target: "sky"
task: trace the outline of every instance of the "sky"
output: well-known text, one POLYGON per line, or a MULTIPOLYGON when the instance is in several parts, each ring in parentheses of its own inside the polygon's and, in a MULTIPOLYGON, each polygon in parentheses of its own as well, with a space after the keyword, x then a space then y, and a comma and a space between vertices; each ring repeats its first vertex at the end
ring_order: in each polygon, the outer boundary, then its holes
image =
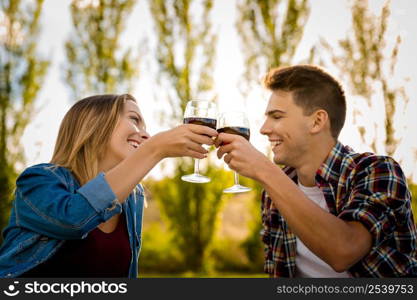
MULTIPOLYGON (((22 139, 27 159, 27 165, 50 161, 60 123, 66 112, 74 102, 63 79, 63 67, 66 61, 64 50, 64 44, 71 31, 71 23, 69 6, 70 0, 45 0, 42 16, 42 29, 39 45, 39 53, 50 58, 52 62, 37 104, 38 113, 27 128, 22 139)), ((258 133, 262 124, 269 93, 261 88, 254 88, 246 99, 240 94, 237 86, 244 70, 241 45, 234 25, 236 18, 235 0, 216 0, 213 12, 213 23, 218 34, 217 61, 214 74, 215 86, 221 111, 234 110, 239 107, 247 111, 251 126, 251 142, 261 151, 265 153, 268 146, 267 139, 258 133)), ((413 175, 413 181, 417 183, 417 133, 417 118, 413 117, 417 109, 417 55, 417 41, 415 37, 417 1, 411 0, 394 0, 391 5, 391 17, 388 32, 388 42, 392 42, 399 33, 402 38, 396 76, 392 80, 393 84, 403 85, 409 98, 409 105, 404 113, 399 106, 397 120, 401 123, 398 129, 398 137, 403 139, 394 157, 400 161, 407 176, 413 175)), ((155 61, 155 35, 147 1, 139 0, 128 21, 126 31, 123 36, 123 44, 135 46, 143 39, 148 39, 148 50, 143 58, 140 67, 140 76, 133 94, 138 100, 148 128, 151 135, 168 128, 157 123, 158 105, 155 99, 159 97, 155 74, 157 67, 155 61)), ((333 46, 337 46, 337 41, 345 37, 351 26, 349 0, 310 0, 311 12, 304 34, 293 61, 297 63, 305 59, 311 47, 317 43, 322 36, 333 46)), ((363 101, 347 93, 348 111, 346 123, 340 137, 342 143, 348 144, 358 151, 366 151, 371 150, 361 142, 356 128, 352 123, 352 112, 354 107, 359 108, 364 115, 360 121, 370 129, 369 120, 379 122, 384 112, 382 104, 370 109, 360 105, 363 101)), ((379 13, 384 1, 379 0, 370 0, 370 8, 379 13)), ((326 69, 337 78, 340 72, 330 64, 326 69)), ((151 172, 151 176, 160 177, 163 173, 159 166, 151 172)), ((380 101, 381 97, 376 92, 374 101, 380 101)), ((372 139, 372 130, 367 138, 372 139)), ((342 81, 342 85, 347 88, 346 83, 342 81)), ((380 143, 378 150, 383 151, 380 143)))

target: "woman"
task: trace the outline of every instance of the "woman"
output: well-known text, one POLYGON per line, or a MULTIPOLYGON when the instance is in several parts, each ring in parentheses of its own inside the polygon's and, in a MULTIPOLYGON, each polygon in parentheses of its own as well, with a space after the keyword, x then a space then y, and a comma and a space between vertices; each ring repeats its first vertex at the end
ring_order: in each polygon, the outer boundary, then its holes
POLYGON ((208 127, 188 124, 160 133, 152 137, 146 132, 144 120, 135 99, 131 95, 101 95, 89 97, 79 101, 68 111, 62 122, 51 162, 28 167, 19 177, 16 182, 15 198, 8 226, 3 230, 4 242, 0 249, 0 277, 137 277, 137 262, 141 241, 141 232, 143 205, 143 190, 139 182, 162 158, 186 156, 200 159, 206 157, 207 151, 200 144, 213 144, 211 137, 217 136, 216 131, 208 127))

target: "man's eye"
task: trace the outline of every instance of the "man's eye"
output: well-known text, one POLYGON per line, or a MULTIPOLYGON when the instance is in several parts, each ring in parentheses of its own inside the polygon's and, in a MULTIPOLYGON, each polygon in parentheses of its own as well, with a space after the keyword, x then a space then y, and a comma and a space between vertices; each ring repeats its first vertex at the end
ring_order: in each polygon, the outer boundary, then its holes
POLYGON ((282 116, 273 116, 273 119, 278 120, 282 118, 282 116))

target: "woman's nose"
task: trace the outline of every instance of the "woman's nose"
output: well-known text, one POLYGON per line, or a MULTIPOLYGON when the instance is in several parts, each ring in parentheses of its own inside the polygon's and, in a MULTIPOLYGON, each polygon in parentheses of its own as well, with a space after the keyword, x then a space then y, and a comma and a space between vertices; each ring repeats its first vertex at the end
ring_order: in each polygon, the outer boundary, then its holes
POLYGON ((149 138, 150 138, 150 137, 149 133, 145 130, 141 130, 140 133, 141 138, 145 140, 149 138))

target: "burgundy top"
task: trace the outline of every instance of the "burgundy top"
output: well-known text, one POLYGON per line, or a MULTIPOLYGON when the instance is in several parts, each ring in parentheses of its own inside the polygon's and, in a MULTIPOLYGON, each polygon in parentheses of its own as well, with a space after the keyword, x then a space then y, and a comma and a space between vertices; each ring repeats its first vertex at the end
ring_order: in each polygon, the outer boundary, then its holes
POLYGON ((110 233, 104 233, 98 227, 91 231, 85 239, 75 240, 67 240, 64 244, 50 259, 21 275, 21 277, 128 277, 131 258, 131 251, 126 223, 125 214, 121 214, 116 229, 110 233))

